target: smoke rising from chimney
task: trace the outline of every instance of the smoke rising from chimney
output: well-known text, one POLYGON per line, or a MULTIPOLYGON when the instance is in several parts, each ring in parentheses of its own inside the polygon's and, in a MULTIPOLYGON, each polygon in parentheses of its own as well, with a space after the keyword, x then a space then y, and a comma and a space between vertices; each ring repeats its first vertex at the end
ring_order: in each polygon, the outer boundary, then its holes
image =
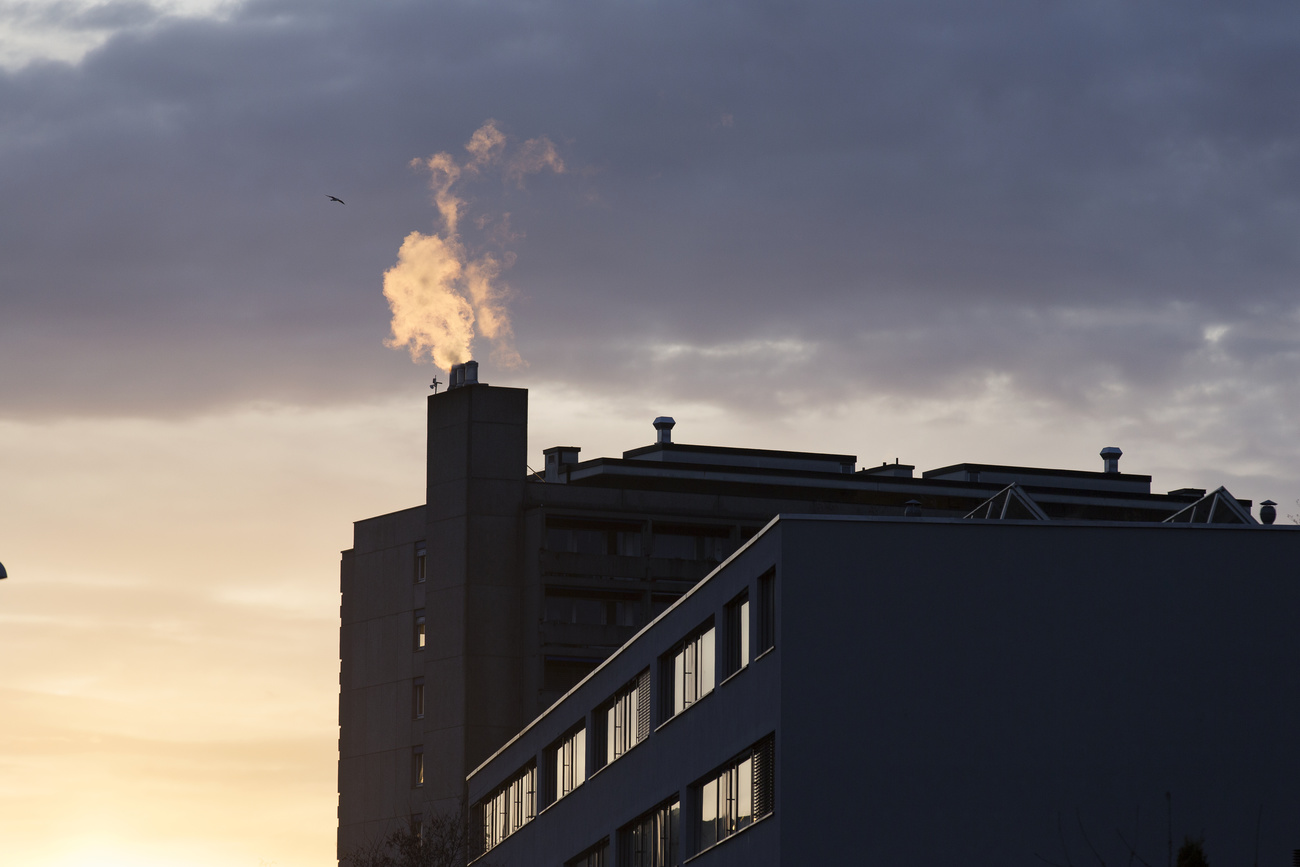
POLYGON ((478 175, 498 165, 504 178, 522 188, 524 176, 547 170, 563 174, 566 168, 554 145, 545 136, 528 140, 510 153, 507 138, 490 119, 473 133, 465 147, 469 158, 459 163, 445 151, 411 163, 428 171, 433 202, 441 218, 443 233, 426 234, 413 230, 399 248, 397 264, 383 274, 383 291, 392 311, 392 334, 384 343, 391 348, 407 347, 414 361, 429 358, 443 370, 470 359, 474 337, 481 336, 493 343, 492 360, 510 368, 524 363, 513 345, 513 329, 506 306, 510 293, 500 275, 515 262, 512 252, 499 255, 471 251, 458 233, 466 201, 453 190, 468 175, 478 175))

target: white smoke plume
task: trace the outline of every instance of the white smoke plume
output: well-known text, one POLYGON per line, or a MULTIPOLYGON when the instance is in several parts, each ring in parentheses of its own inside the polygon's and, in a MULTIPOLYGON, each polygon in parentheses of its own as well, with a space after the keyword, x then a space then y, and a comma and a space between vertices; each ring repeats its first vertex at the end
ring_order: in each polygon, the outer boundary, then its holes
POLYGON ((501 280, 501 272, 513 264, 514 254, 471 253, 458 231, 466 202, 453 190, 466 175, 478 175, 499 165, 504 177, 521 187, 524 176, 546 170, 562 174, 566 169, 554 145, 545 137, 529 139, 510 153, 507 138, 490 119, 473 134, 465 147, 469 158, 459 163, 445 151, 411 163, 427 170, 434 203, 442 222, 443 234, 425 234, 413 230, 399 248, 397 264, 384 273, 383 290, 392 311, 392 335, 385 342, 390 348, 407 347, 415 362, 427 358, 443 370, 471 358, 473 340, 477 335, 493 342, 492 360, 506 367, 524 364, 513 345, 513 329, 506 306, 511 291, 501 280))

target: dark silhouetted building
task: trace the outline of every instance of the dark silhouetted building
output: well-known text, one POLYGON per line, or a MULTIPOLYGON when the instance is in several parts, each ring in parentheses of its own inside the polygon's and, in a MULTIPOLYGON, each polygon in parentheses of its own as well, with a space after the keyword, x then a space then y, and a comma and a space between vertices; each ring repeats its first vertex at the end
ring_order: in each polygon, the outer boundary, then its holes
MULTIPOLYGON (((1262 547, 1248 541, 1228 544, 1253 569, 1269 561, 1279 544, 1300 540, 1280 526, 1266 530, 1250 518, 1249 504, 1221 490, 1150 493, 1150 477, 1117 472, 1118 454, 1103 452, 1107 472, 1070 471, 966 463, 915 474, 899 462, 858 470, 855 456, 689 445, 672 442, 672 419, 655 419, 656 441, 616 458, 579 459, 580 449, 569 445, 546 449, 542 473, 527 469, 527 391, 477 383, 473 363, 453 372, 453 388, 428 398, 427 503, 356 523, 353 548, 342 554, 339 839, 340 856, 435 812, 456 809, 463 801, 474 806, 480 845, 519 846, 510 863, 560 864, 593 846, 575 865, 654 863, 598 859, 600 839, 650 840, 659 820, 678 823, 678 860, 701 850, 695 812, 671 818, 668 803, 691 811, 702 774, 716 770, 735 786, 745 760, 751 781, 771 778, 771 788, 751 791, 787 819, 849 797, 849 789, 828 789, 826 801, 797 806, 812 781, 800 780, 787 763, 829 759, 827 743, 793 743, 813 733, 812 716, 784 729, 789 697, 831 686, 870 697, 881 688, 864 679, 890 668, 879 655, 880 636, 871 594, 929 587, 936 613, 951 619, 963 594, 946 596, 948 582, 1006 600, 1034 578, 1047 606, 1054 586, 1065 599, 1115 590, 1133 572, 1193 575, 1202 585, 1209 564, 1164 539, 1278 539, 1262 547), (737 698, 744 725, 713 722, 704 704, 663 731, 684 731, 701 745, 674 767, 670 743, 678 734, 661 737, 666 656, 692 645, 681 667, 703 678, 703 667, 711 664, 717 689, 706 693, 715 707, 737 698), (585 834, 581 847, 538 842, 547 838, 543 820, 523 825, 565 785, 592 798, 598 777, 638 794, 605 796, 588 824, 572 825, 561 799, 540 817, 556 816, 553 835, 585 834), (815 576, 822 560, 795 565, 790 533, 822 532, 834 543, 836 564, 821 580, 815 576), (597 773, 599 757, 615 747, 595 736, 599 715, 621 706, 616 738, 633 755, 658 756, 610 763, 597 773), (766 657, 751 653, 743 676, 725 682, 738 624, 748 623, 751 648, 780 637, 766 657), (1055 573, 1052 552, 1102 571, 1093 591, 1074 574, 1055 573), (804 654, 827 654, 798 676, 773 671, 804 654), (732 591, 751 593, 745 614, 712 597, 732 591), (757 550, 770 552, 768 585, 752 572, 757 550), (654 761, 654 785, 632 770, 639 762, 654 761), (703 586, 699 582, 748 542, 749 546, 703 586), (490 804, 519 801, 514 812, 491 813, 490 804), (572 690, 620 648, 624 649, 576 690, 572 690)), ((949 640, 923 621, 893 663, 902 660, 883 703, 821 705, 852 716, 865 713, 882 732, 895 732, 907 707, 899 698, 903 671, 932 675, 951 657, 951 670, 967 676, 981 647, 958 642, 980 629, 979 613, 949 640)), ((954 692, 956 676, 912 684, 927 695, 915 713, 936 712, 935 700, 951 695, 949 724, 975 712, 982 726, 994 715, 993 705, 961 707, 978 696, 978 680, 954 692)), ((1024 728, 1033 712, 1013 704, 1032 692, 1031 684, 986 690, 1024 728)), ((875 774, 905 769, 916 744, 901 744, 898 762, 859 767, 863 786, 879 786, 875 774)), ((1028 660, 1048 659, 1031 644, 1039 633, 1002 634, 1028 660)), ((976 749, 982 743, 959 726, 948 735, 976 749)), ((899 600, 908 618, 919 618, 918 599, 899 600)), ((937 730, 939 719, 918 720, 916 731, 937 730)), ((755 814, 754 831, 780 825, 755 814)), ((990 672, 1005 664, 1003 657, 987 657, 990 672)), ((1042 677, 1041 669, 1007 672, 1042 677)))

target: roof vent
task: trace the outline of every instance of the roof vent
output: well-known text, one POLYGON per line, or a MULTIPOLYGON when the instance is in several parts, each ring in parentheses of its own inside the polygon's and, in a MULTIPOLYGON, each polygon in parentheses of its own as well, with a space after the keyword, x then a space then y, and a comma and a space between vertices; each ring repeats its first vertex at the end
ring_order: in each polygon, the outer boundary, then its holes
POLYGON ((671 443, 671 431, 675 424, 675 420, 671 417, 658 417, 654 420, 653 425, 657 432, 656 442, 662 444, 671 443))
POLYGON ((1118 462, 1123 453, 1121 449, 1113 446, 1103 448, 1100 452, 1104 466, 1104 472, 1109 473, 1119 473, 1118 462))

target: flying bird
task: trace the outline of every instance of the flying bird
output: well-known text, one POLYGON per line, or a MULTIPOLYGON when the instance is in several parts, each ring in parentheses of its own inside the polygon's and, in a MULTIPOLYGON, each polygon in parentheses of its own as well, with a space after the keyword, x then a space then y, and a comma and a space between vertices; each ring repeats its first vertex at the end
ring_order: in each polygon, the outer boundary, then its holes
POLYGON ((335 196, 331 195, 327 195, 327 198, 340 204, 347 204, 343 200, 335 196))

